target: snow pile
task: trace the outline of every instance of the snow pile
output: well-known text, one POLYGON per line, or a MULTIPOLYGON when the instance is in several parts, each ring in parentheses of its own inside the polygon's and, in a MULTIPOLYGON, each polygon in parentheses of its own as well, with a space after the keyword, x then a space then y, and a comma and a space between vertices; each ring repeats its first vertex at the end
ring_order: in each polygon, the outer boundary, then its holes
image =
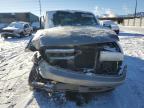
MULTIPOLYGON (((70 99, 64 104, 58 105, 60 104, 56 104, 51 98, 50 99, 47 93, 40 91, 30 91, 29 88, 27 81, 28 79, 28 75, 32 66, 31 58, 32 58, 33 53, 31 52, 24 52, 24 49, 27 43, 30 38, 26 37, 27 38, 17 39, 12 39, 2 40, 0 37, 0 108, 25 108, 23 107, 32 108, 54 108, 58 107, 69 108, 79 107, 74 102, 80 98, 76 97, 70 100, 70 99)), ((125 53, 125 62, 128 66, 128 70, 127 77, 125 83, 112 92, 100 93, 85 95, 86 100, 89 100, 84 103, 82 107, 87 108, 94 108, 97 106, 100 108, 106 108, 104 107, 111 108, 143 108, 144 106, 144 79, 143 81, 144 75, 144 37, 141 37, 137 38, 121 38, 120 44, 121 43, 125 53)), ((131 37, 130 34, 129 37, 131 37)))
MULTIPOLYGON (((29 39, 30 38, 26 38, 24 39, 8 39, 5 41, 4 42, 1 38, 0 41, 0 87, 0 105, 6 105, 11 106, 15 105, 15 101, 18 101, 21 95, 27 91, 28 91, 27 80, 28 75, 32 65, 31 58, 32 54, 30 53, 25 53, 24 50, 25 46, 29 39)), ((0 106, 1 107, 3 106, 0 106)))

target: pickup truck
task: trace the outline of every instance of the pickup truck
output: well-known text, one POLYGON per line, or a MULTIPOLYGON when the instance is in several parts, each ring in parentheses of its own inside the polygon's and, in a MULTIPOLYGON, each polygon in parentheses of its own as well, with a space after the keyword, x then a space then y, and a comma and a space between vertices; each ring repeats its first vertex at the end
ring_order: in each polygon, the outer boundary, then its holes
POLYGON ((91 92, 99 92, 103 91, 112 90, 116 87, 120 85, 124 82, 126 76, 127 66, 123 63, 124 57, 123 51, 118 41, 119 41, 117 34, 113 30, 103 28, 99 23, 98 19, 92 13, 83 11, 69 10, 59 10, 55 11, 50 11, 46 12, 45 21, 45 28, 41 30, 37 31, 34 37, 31 39, 26 48, 26 51, 30 50, 36 52, 33 58, 34 64, 29 76, 29 84, 32 89, 38 88, 47 90, 48 92, 63 91, 91 92))
POLYGON ((26 36, 30 36, 32 34, 33 30, 33 29, 28 22, 18 21, 17 22, 13 22, 11 23, 6 27, 2 29, 2 31, 1 36, 5 39, 7 39, 9 37, 16 37, 20 38, 26 36))

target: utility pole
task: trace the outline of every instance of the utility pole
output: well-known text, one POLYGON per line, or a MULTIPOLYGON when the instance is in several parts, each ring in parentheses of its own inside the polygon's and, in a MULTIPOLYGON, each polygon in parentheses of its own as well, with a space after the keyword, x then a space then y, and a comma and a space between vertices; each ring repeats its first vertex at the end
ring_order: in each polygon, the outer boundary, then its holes
POLYGON ((42 24, 41 21, 42 23, 41 18, 41 0, 39 0, 39 10, 40 14, 39 12, 40 16, 39 18, 40 22, 40 28, 42 28, 42 24))
POLYGON ((136 0, 135 4, 135 8, 134 17, 134 21, 133 25, 135 26, 135 22, 137 11, 137 0, 136 0))

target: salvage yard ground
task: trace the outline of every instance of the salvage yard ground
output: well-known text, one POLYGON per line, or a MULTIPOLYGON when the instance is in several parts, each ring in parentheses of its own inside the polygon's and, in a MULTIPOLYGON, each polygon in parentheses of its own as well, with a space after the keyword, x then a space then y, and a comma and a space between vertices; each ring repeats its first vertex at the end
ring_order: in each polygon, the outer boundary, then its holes
MULTIPOLYGON (((59 106, 50 99, 47 94, 41 91, 39 92, 34 91, 34 92, 29 90, 28 81, 28 77, 32 64, 31 57, 32 59, 33 52, 25 52, 24 49, 26 45, 31 37, 24 37, 26 38, 16 39, 10 39, 4 40, 0 38, 0 108, 21 108, 25 107, 30 108, 53 108, 58 107, 69 108, 73 108, 77 107, 74 102, 69 100, 63 105, 59 106)), ((120 43, 122 46, 124 50, 125 56, 125 62, 128 66, 127 78, 126 79, 125 83, 117 88, 112 92, 100 93, 96 93, 96 94, 92 96, 94 97, 90 96, 90 101, 86 104, 81 107, 88 108, 106 108, 104 107, 111 108, 144 108, 144 34, 138 34, 126 31, 127 32, 121 32, 119 38, 120 36, 120 43)))

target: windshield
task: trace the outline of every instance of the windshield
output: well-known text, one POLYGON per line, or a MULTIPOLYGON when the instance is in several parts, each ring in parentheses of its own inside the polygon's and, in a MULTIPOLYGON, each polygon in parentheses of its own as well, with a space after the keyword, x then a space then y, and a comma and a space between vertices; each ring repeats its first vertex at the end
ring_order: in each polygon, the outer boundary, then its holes
POLYGON ((94 15, 90 13, 75 12, 71 13, 73 12, 66 12, 58 11, 60 12, 56 12, 53 16, 53 22, 54 26, 70 26, 68 25, 72 26, 70 25, 75 26, 94 26, 98 25, 98 23, 94 15))
POLYGON ((102 23, 111 25, 115 25, 117 24, 112 21, 105 21, 102 23))
POLYGON ((23 28, 23 24, 22 23, 12 22, 12 23, 8 25, 8 27, 21 28, 23 28))

